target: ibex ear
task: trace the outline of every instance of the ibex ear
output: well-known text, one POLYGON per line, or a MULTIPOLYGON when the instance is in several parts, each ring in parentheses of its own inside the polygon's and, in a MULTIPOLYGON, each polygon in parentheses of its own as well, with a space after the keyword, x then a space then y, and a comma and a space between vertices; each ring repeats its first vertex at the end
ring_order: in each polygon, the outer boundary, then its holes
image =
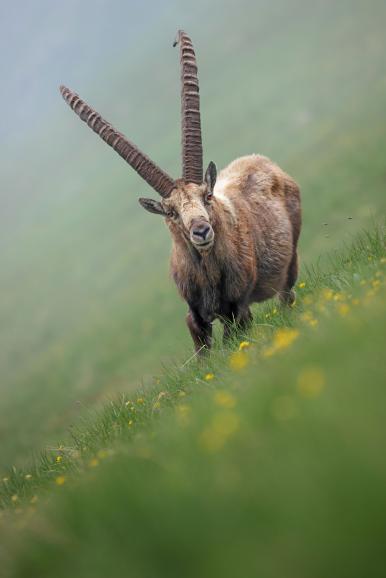
POLYGON ((167 216, 160 202, 156 201, 152 199, 144 198, 139 198, 139 202, 143 208, 150 212, 155 214, 159 214, 163 216, 167 216))
POLYGON ((215 164, 212 160, 209 164, 205 174, 205 181, 207 185, 210 192, 213 192, 214 187, 216 182, 217 174, 217 169, 215 164))

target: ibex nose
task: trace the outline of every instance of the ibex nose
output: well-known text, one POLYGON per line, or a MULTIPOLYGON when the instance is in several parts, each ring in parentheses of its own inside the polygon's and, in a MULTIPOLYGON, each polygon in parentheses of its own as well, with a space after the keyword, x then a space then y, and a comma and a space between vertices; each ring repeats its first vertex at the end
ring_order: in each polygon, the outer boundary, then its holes
POLYGON ((208 244, 214 237, 214 233, 212 228, 210 224, 204 221, 193 223, 190 234, 192 242, 198 245, 208 244))
POLYGON ((205 240, 207 235, 211 228, 208 224, 204 223, 197 225, 192 229, 192 234, 196 236, 201 237, 205 240))

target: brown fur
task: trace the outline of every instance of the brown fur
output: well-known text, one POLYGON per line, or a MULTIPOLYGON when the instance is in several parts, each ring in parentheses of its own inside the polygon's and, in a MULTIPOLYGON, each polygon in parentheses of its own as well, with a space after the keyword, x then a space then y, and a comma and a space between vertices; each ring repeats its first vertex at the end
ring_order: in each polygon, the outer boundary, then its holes
POLYGON ((278 295, 283 302, 292 303, 294 299, 293 287, 297 276, 297 245, 301 224, 300 194, 297 184, 275 164, 264 156, 251 155, 237 159, 220 172, 213 193, 213 198, 206 203, 205 198, 210 188, 209 184, 197 185, 177 181, 177 188, 161 203, 166 215, 166 222, 172 234, 173 244, 171 260, 171 272, 180 294, 189 306, 187 321, 197 351, 211 346, 211 324, 215 318, 220 318, 225 324, 225 338, 229 333, 228 320, 244 327, 252 320, 249 305, 278 295), (197 247, 191 241, 189 234, 196 222, 210 223, 214 233, 214 242, 208 250, 197 247))

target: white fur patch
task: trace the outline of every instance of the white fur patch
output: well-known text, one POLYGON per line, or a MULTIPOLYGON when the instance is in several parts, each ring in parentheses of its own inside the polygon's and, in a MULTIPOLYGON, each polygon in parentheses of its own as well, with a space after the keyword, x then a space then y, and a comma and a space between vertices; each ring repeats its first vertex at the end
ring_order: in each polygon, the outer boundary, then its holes
POLYGON ((224 206, 228 213, 230 213, 234 222, 236 222, 237 218, 236 212, 234 206, 232 202, 226 194, 225 192, 228 184, 228 180, 224 179, 225 180, 220 180, 216 182, 213 192, 216 199, 220 201, 224 206))

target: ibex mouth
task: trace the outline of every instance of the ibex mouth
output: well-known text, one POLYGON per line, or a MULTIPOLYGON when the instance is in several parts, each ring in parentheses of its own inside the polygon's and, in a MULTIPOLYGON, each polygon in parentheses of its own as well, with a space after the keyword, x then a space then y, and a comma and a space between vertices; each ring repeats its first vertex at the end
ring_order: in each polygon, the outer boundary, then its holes
POLYGON ((214 233, 212 237, 210 240, 206 240, 199 243, 191 240, 192 244, 196 250, 203 253, 205 252, 209 252, 213 246, 214 244, 214 233))
POLYGON ((198 249, 203 249, 207 248, 212 245, 213 245, 214 240, 213 239, 211 240, 202 242, 202 243, 193 242, 194 246, 198 249))

